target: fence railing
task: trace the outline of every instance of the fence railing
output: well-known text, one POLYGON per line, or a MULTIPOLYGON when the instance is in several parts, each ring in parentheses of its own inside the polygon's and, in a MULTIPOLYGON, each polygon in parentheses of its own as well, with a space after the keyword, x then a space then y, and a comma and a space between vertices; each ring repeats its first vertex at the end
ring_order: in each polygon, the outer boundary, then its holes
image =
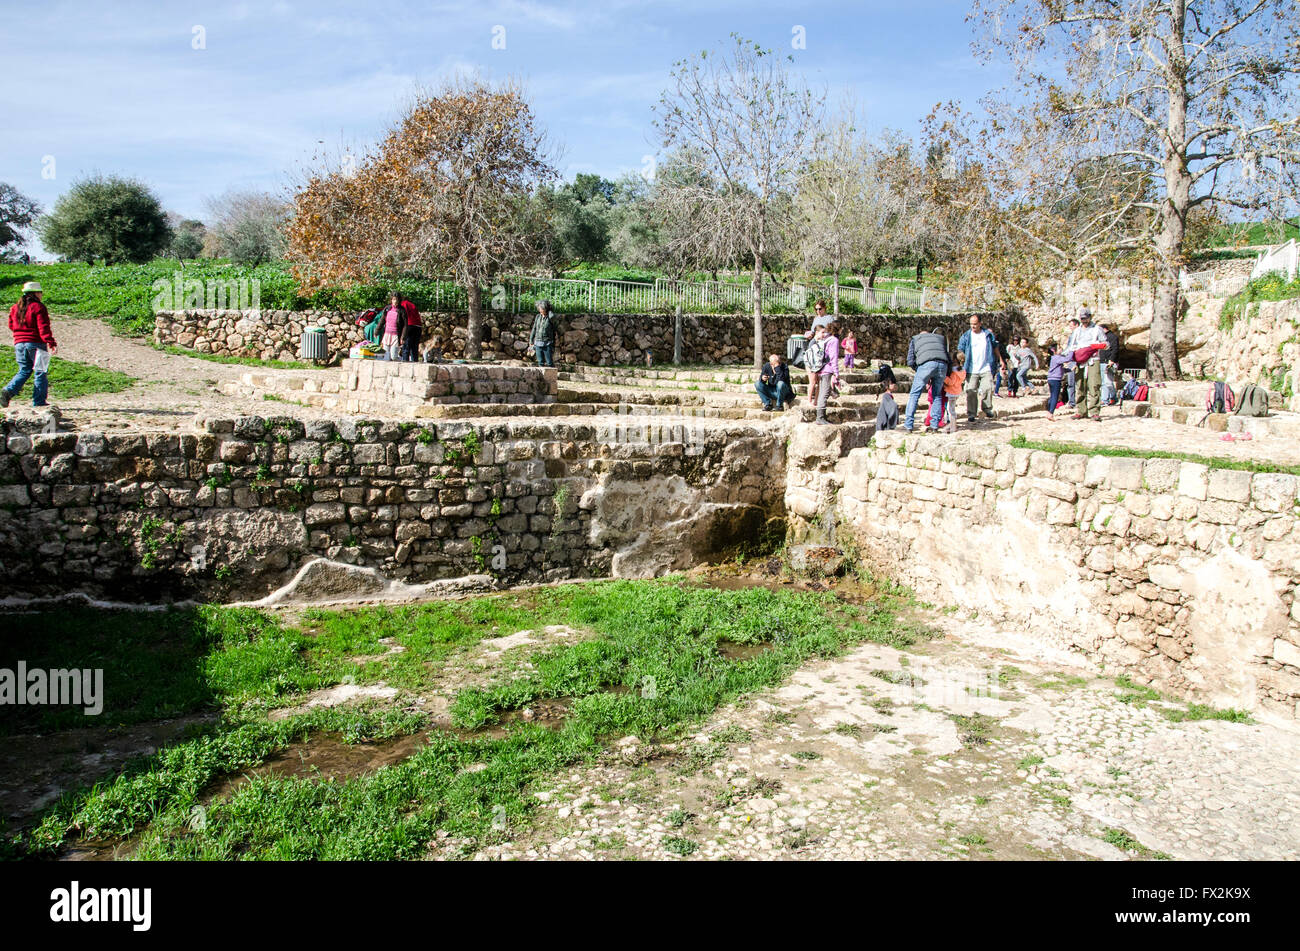
MULTIPOLYGON (((692 282, 661 278, 652 283, 604 279, 588 281, 511 275, 484 293, 485 306, 492 310, 512 309, 515 313, 532 311, 540 300, 550 300, 557 312, 622 313, 669 311, 681 307, 684 312, 707 313, 746 313, 752 307, 752 285, 718 281, 692 282)), ((868 288, 839 285, 838 289, 841 310, 847 313, 886 312, 949 313, 962 306, 955 295, 924 288, 868 288)), ((824 298, 830 306, 835 299, 836 285, 790 285, 765 282, 759 286, 764 313, 805 312, 817 298, 824 298)), ((465 309, 464 292, 439 285, 438 307, 465 309)))
POLYGON ((1288 280, 1295 280, 1300 262, 1300 250, 1294 238, 1284 244, 1261 253, 1254 266, 1251 273, 1251 280, 1273 272, 1280 272, 1286 275, 1288 280))

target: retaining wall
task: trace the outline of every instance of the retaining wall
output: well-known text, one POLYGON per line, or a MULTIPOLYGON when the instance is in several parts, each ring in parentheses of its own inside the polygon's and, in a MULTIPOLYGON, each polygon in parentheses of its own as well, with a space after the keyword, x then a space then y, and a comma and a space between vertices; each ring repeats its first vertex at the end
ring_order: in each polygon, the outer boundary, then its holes
MULTIPOLYGON (((154 342, 218 355, 285 360, 298 360, 299 339, 306 326, 326 327, 331 353, 345 352, 362 337, 355 323, 356 314, 318 311, 261 311, 255 315, 234 311, 159 312, 155 319, 154 342)), ((559 315, 556 361, 597 365, 644 364, 647 352, 655 364, 670 363, 673 356, 675 317, 671 314, 559 315)), ((940 326, 950 337, 953 348, 969 321, 969 314, 926 316, 846 315, 842 322, 858 334, 860 355, 901 363, 913 334, 940 326)), ((683 315, 683 362, 699 364, 744 364, 752 361, 753 320, 747 315, 683 315)), ((525 357, 533 315, 508 315, 489 312, 484 317, 483 356, 502 359, 525 357)), ((424 313, 424 341, 441 334, 449 357, 463 356, 466 331, 464 314, 424 313)), ((764 349, 784 354, 786 337, 809 329, 810 315, 774 315, 764 318, 764 349)), ((981 315, 1002 339, 1027 327, 1021 318, 999 313, 981 315)))
POLYGON ((378 569, 390 578, 414 583, 488 572, 506 583, 600 576, 649 576, 692 565, 755 535, 781 508, 785 439, 768 429, 740 424, 688 430, 681 425, 654 427, 618 418, 591 426, 511 420, 491 425, 411 423, 355 419, 311 420, 252 417, 208 419, 192 433, 24 433, 7 422, 0 460, 0 576, 10 594, 51 594, 77 590, 114 599, 156 601, 183 595, 223 600, 257 597, 281 585, 304 563, 317 556, 378 569))
POLYGON ((787 502, 790 517, 806 531, 833 509, 843 536, 855 539, 866 559, 932 601, 973 611, 1094 659, 1108 669, 1188 699, 1300 718, 1300 506, 1296 476, 1219 469, 1177 460, 1059 454, 1016 448, 976 434, 941 438, 882 433, 870 447, 856 448, 845 434, 824 435, 801 426, 789 447, 787 502))

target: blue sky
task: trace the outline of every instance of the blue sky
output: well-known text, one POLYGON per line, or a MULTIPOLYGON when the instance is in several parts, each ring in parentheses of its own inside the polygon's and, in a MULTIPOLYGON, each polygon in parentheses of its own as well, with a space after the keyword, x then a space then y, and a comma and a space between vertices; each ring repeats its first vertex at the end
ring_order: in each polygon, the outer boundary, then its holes
POLYGON ((0 159, 0 177, 47 208, 80 176, 96 172, 131 175, 151 184, 168 209, 190 217, 204 217, 204 199, 237 187, 284 191, 313 154, 373 142, 415 87, 469 68, 493 79, 521 79, 541 123, 564 150, 559 167, 566 180, 582 170, 613 177, 642 168, 643 157, 656 152, 651 107, 665 86, 674 60, 725 43, 732 31, 794 56, 794 65, 838 103, 847 92, 856 100, 870 129, 896 128, 914 136, 924 115, 941 99, 972 100, 1008 79, 1006 68, 982 65, 972 54, 966 3, 925 0, 786 4, 711 0, 618 0, 344 3, 279 0, 255 3, 7 2, 0 37, 10 67, 19 48, 29 51, 19 72, 9 68, 0 89, 0 118, 7 133, 0 159), (804 29, 806 49, 791 48, 796 26, 804 29), (493 48, 493 36, 504 36, 504 49, 493 48))

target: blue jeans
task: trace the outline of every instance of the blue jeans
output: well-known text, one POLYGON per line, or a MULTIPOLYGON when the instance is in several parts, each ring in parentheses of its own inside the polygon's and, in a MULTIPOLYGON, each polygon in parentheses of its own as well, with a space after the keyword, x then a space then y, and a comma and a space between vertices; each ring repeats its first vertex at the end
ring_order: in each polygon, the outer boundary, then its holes
POLYGON ((921 394, 929 383, 933 381, 941 393, 944 379, 947 373, 947 362, 940 360, 932 360, 923 364, 917 369, 909 395, 904 424, 904 429, 910 432, 913 428, 916 409, 921 394))
POLYGON ((553 351, 554 343, 539 343, 534 344, 537 366, 553 366, 553 351))
MULTIPOLYGON (((33 366, 36 353, 47 349, 44 344, 30 343, 16 343, 14 349, 18 371, 9 383, 4 387, 3 392, 11 398, 16 397, 33 373, 33 366)), ((48 378, 46 372, 37 372, 35 376, 33 388, 33 406, 45 406, 48 392, 48 378)))
POLYGON ((794 399, 794 394, 791 386, 783 381, 778 384, 774 383, 766 384, 761 381, 755 383, 756 390, 760 396, 762 404, 765 409, 774 403, 779 406, 785 403, 792 403, 794 399))

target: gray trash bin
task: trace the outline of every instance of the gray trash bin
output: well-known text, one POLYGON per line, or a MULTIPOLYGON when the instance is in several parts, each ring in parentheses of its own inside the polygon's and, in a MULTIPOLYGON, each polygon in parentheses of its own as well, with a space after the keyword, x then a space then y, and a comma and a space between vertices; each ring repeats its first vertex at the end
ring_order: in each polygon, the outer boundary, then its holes
POLYGON ((787 362, 793 365, 802 365, 799 359, 807 345, 808 339, 802 334, 793 334, 788 337, 787 341, 786 354, 787 362))
POLYGON ((328 358, 328 336, 324 327, 312 327, 306 329, 302 335, 300 345, 300 357, 305 359, 325 362, 328 358))

